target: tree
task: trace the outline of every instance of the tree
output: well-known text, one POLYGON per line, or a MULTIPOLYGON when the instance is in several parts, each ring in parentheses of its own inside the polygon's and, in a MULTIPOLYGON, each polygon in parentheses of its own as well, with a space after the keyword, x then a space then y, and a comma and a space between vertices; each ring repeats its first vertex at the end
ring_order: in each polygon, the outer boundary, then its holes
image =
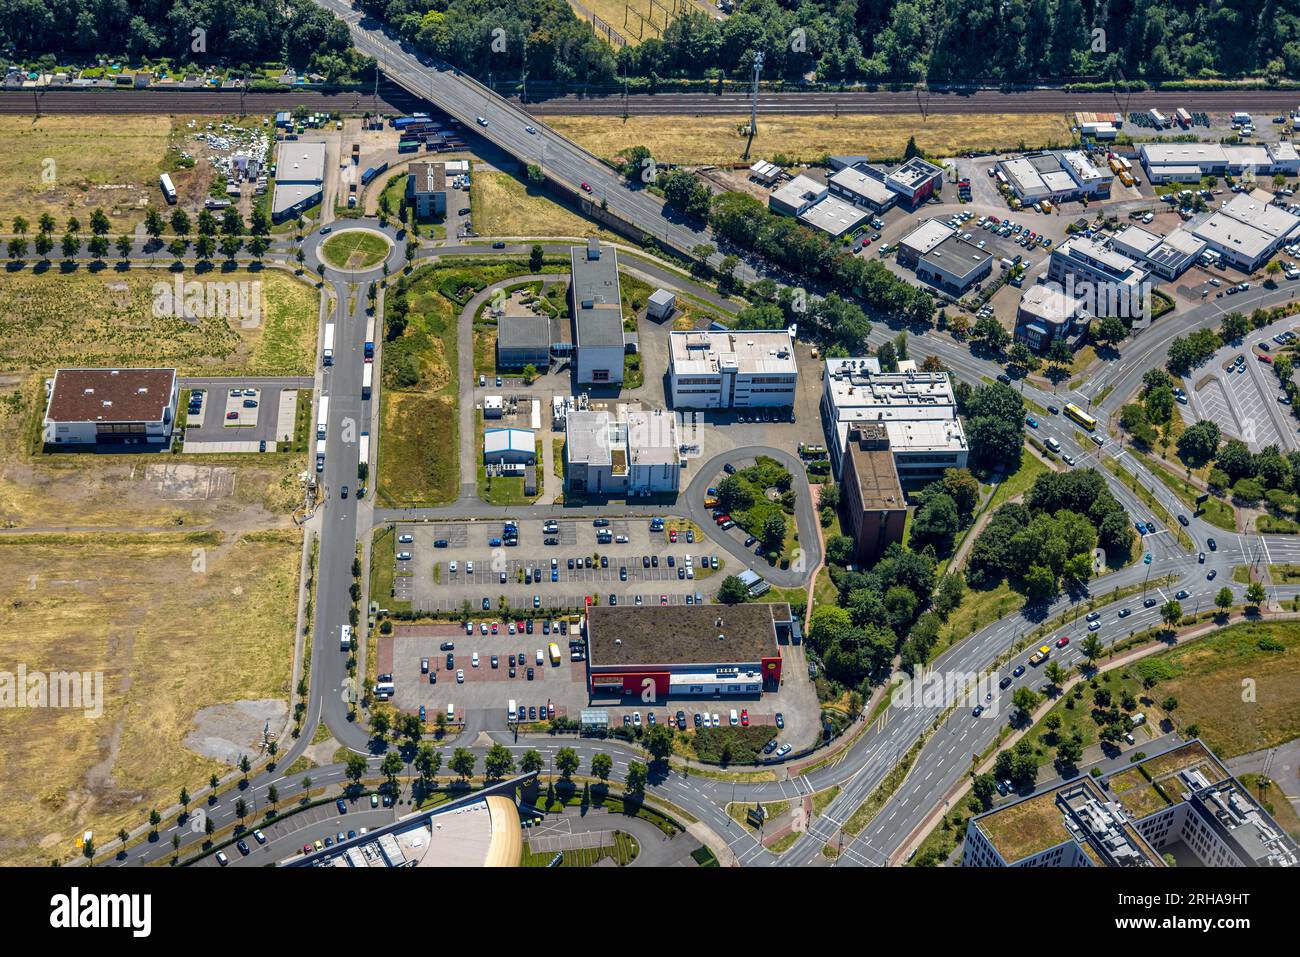
POLYGON ((1082 642, 1080 647, 1083 654, 1087 659, 1090 666, 1095 666, 1095 662, 1100 658, 1104 651, 1104 646, 1099 637, 1094 633, 1089 633, 1082 642))
POLYGON ((1181 605, 1178 600, 1172 599, 1161 605, 1161 620, 1166 626, 1171 629, 1177 625, 1181 620, 1183 616, 1181 605))
POLYGON ((473 774, 476 763, 476 757, 472 752, 462 747, 455 750, 449 764, 450 769, 463 779, 468 780, 473 774))
POLYGON ((243 246, 243 241, 240 236, 227 234, 220 240, 220 248, 223 255, 229 260, 233 260, 243 246))
POLYGON ((188 249, 189 241, 181 237, 177 237, 170 242, 167 247, 169 252, 175 259, 180 260, 188 249))
POLYGON ((8 254, 10 258, 16 260, 25 256, 27 251, 27 240, 20 236, 10 237, 7 244, 8 254))
POLYGON ((368 767, 365 757, 354 752, 349 752, 346 759, 345 777, 355 784, 359 784, 366 772, 368 767))
POLYGON ((529 264, 530 272, 537 273, 541 270, 544 258, 544 253, 542 245, 535 242, 530 249, 529 260, 529 264))
MULTIPOLYGON (((841 566, 845 566, 853 561, 855 550, 855 542, 850 536, 838 535, 828 539, 826 546, 826 558, 829 563, 841 566)), ((718 596, 721 598, 721 591, 718 596)), ((725 579, 723 584, 725 588, 725 579)))
POLYGON ((591 771, 602 783, 607 782, 612 770, 613 763, 611 757, 605 753, 601 752, 594 755, 591 760, 591 771))
POLYGON ((1171 714, 1178 708, 1178 699, 1174 696, 1170 695, 1170 696, 1165 697, 1161 703, 1161 708, 1166 712, 1171 714))
POLYGON ((123 234, 117 237, 115 244, 120 259, 124 261, 128 260, 133 247, 133 241, 129 235, 123 234))
POLYGON ((1226 613, 1232 606, 1234 602, 1234 597, 1230 587, 1224 586, 1219 591, 1216 596, 1215 602, 1217 607, 1222 611, 1226 613))
POLYGON ((642 743, 652 756, 656 762, 665 762, 671 754, 673 747, 673 730, 664 724, 657 724, 650 728, 644 737, 642 743))
POLYGON ((916 143, 914 135, 910 136, 905 147, 904 159, 906 160, 915 157, 923 157, 923 153, 916 143))
POLYGON ((382 760, 379 771, 385 776, 390 793, 395 789, 398 774, 400 774, 404 766, 401 756, 395 751, 389 751, 382 760))
POLYGON ((976 776, 972 781, 972 794, 977 799, 984 810, 989 810, 993 803, 993 797, 996 792, 996 781, 993 775, 987 773, 976 776))
POLYGON ((955 535, 961 528, 956 503, 945 491, 926 495, 924 503, 915 511, 910 538, 917 548, 929 544, 933 544, 937 554, 945 555, 950 552, 955 535))
POLYGON ((199 213, 197 220, 197 229, 200 235, 212 235, 216 233, 218 229, 218 223, 214 214, 205 207, 199 213))
POLYGON ((161 235, 164 229, 164 223, 160 213, 156 208, 150 207, 147 211, 145 216, 144 225, 145 231, 152 239, 157 240, 161 235))
POLYGON ((202 234, 195 240, 195 250, 197 258, 201 261, 207 261, 211 259, 216 247, 216 240, 212 235, 206 234, 202 234))
POLYGON ((48 256, 54 245, 53 238, 46 232, 43 231, 38 233, 34 241, 34 248, 37 254, 44 260, 48 259, 48 256))
POLYGON ((1016 690, 1013 696, 1013 703, 1026 719, 1030 716, 1038 705, 1040 700, 1039 695, 1030 688, 1022 686, 1016 690))
POLYGON ((1266 597, 1266 590, 1262 583, 1253 580, 1248 586, 1246 592, 1247 601, 1256 606, 1262 603, 1266 597))
POLYGON ((72 259, 79 253, 81 246, 81 239, 74 233, 70 231, 65 233, 61 241, 61 248, 65 259, 72 259))
POLYGON ((1205 419, 1186 428, 1177 440, 1176 445, 1179 456, 1194 467, 1199 467, 1212 460, 1218 451, 1221 435, 1218 425, 1211 420, 1205 419))
POLYGON ((1049 683, 1054 687, 1058 689, 1063 686, 1068 676, 1068 671, 1057 661, 1051 661, 1045 669, 1044 674, 1049 683))
POLYGON ((759 536, 765 548, 770 551, 779 552, 783 549, 787 528, 784 516, 778 513, 771 515, 763 522, 759 536))
POLYGON ((223 214, 221 225, 221 232, 225 235, 230 235, 237 236, 242 234, 244 230, 244 224, 239 210, 235 206, 231 206, 226 208, 223 214))
POLYGON ((626 791, 631 795, 642 795, 648 782, 648 767, 643 762, 631 761, 628 766, 625 782, 626 791))
POLYGON ((723 579, 717 594, 718 601, 727 604, 737 604, 746 601, 748 597, 748 590, 736 575, 728 575, 723 579))
POLYGON ((1101 319, 1093 331, 1093 336, 1097 341, 1113 345, 1123 340, 1127 336, 1128 331, 1122 320, 1116 316, 1106 316, 1101 319))
POLYGON ((555 757, 555 768, 560 771, 563 778, 567 780, 577 771, 580 766, 581 761, 575 749, 570 747, 559 749, 555 757))
POLYGON ((541 770, 544 765, 544 761, 539 752, 535 749, 528 749, 520 759, 520 770, 524 773, 535 773, 541 770))
POLYGON ((492 780, 501 780, 514 769, 514 762, 509 750, 498 741, 492 745, 485 757, 485 777, 492 780))
POLYGON ((187 236, 191 230, 191 222, 187 213, 181 209, 175 209, 171 215, 169 222, 172 232, 179 236, 187 236))

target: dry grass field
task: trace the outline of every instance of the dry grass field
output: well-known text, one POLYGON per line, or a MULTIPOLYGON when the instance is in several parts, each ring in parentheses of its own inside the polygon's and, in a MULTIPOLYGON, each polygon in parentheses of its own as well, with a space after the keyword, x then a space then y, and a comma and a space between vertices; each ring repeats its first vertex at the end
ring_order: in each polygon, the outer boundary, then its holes
POLYGON ((225 536, 219 533, 0 537, 0 632, 6 636, 6 670, 103 672, 103 714, 88 718, 80 709, 6 708, 0 721, 0 863, 35 864, 75 855, 74 839, 89 828, 103 845, 123 826, 129 829, 146 822, 150 807, 171 805, 183 785, 196 791, 212 772, 225 773, 230 767, 191 751, 185 744, 200 709, 221 703, 288 698, 301 537, 296 530, 225 536))
MULTIPOLYGON (((794 161, 813 162, 830 153, 866 154, 874 158, 902 157, 910 135, 927 155, 946 156, 973 150, 994 150, 1070 143, 1069 127, 1062 116, 1053 114, 934 115, 927 120, 915 115, 825 115, 759 115, 759 131, 751 148, 751 160, 782 154, 794 161)), ((609 160, 631 145, 646 145, 657 161, 690 165, 740 165, 746 139, 738 129, 748 124, 748 115, 724 116, 640 115, 624 121, 617 116, 546 116, 547 124, 599 156, 609 160)))
POLYGON ((6 218, 5 229, 11 228, 13 215, 25 215, 34 230, 37 217, 46 212, 55 217, 61 229, 68 216, 77 215, 85 229, 90 212, 99 205, 116 227, 142 219, 144 207, 158 196, 158 177, 163 168, 173 120, 166 116, 99 116, 65 115, 35 116, 7 115, 0 118, 0 204, 6 218))
MULTIPOLYGON (((688 12, 703 12, 710 4, 698 5, 689 0, 624 0, 578 0, 577 4, 571 3, 576 16, 585 22, 591 22, 590 14, 594 14, 626 39, 630 45, 636 45, 648 39, 660 37, 665 27, 676 17, 688 12)), ((604 36, 604 30, 598 30, 598 35, 604 36)))
POLYGON ((616 235, 600 227, 550 199, 540 192, 532 190, 510 173, 481 171, 474 174, 471 189, 471 208, 475 231, 482 236, 569 236, 580 237, 597 236, 614 241, 616 235))
POLYGON ((86 270, 71 272, 0 271, 0 369, 50 371, 58 365, 175 365, 182 374, 218 374, 239 373, 278 375, 310 374, 314 370, 319 294, 310 284, 277 269, 179 274, 156 268, 86 270), (220 315, 191 320, 172 315, 154 316, 155 283, 174 287, 177 274, 187 281, 201 280, 216 283, 261 282, 261 321, 248 329, 240 319, 220 315))

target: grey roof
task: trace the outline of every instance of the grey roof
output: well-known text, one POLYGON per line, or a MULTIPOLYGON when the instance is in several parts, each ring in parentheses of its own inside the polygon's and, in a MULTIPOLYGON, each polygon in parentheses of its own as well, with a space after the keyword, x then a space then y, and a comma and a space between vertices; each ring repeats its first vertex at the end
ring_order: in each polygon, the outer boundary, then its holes
POLYGON ((540 348, 549 350, 552 341, 549 318, 542 316, 503 316, 498 321, 498 347, 502 349, 540 348))
POLYGON ((589 246, 573 246, 571 250, 571 291, 574 307, 575 344, 578 348, 598 346, 622 346, 624 342, 616 249, 597 247, 599 258, 589 258, 589 246))

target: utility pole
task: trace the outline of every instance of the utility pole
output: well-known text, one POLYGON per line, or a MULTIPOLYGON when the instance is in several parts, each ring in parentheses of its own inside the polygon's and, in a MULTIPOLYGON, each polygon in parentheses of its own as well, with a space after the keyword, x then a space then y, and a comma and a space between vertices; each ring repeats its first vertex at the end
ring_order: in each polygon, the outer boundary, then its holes
POLYGON ((746 162, 749 158, 750 150, 756 132, 756 116, 760 77, 764 61, 764 52, 760 50, 755 53, 753 64, 753 74, 751 94, 751 119, 749 135, 743 157, 746 162))

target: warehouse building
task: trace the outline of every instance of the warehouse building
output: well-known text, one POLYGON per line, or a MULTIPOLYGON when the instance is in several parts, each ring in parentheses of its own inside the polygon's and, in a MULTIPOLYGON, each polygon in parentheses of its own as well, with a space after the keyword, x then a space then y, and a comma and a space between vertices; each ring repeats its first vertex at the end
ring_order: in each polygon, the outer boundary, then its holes
POLYGON ((1095 779, 1087 775, 1043 790, 970 819, 961 864, 978 867, 1163 867, 1168 852, 1179 867, 1297 867, 1300 848, 1199 739, 1173 746, 1095 779))
POLYGON ((1257 177, 1271 177, 1276 174, 1294 177, 1300 174, 1300 155, 1293 144, 1287 141, 1262 145, 1224 145, 1205 143, 1147 143, 1139 147, 1140 158, 1150 183, 1181 182, 1196 183, 1206 176, 1240 177, 1249 173, 1257 177))
POLYGON ((1062 340, 1073 349, 1079 347, 1088 332, 1092 318, 1082 301, 1067 294, 1056 283, 1043 283, 1032 286, 1023 293, 1017 310, 1014 338, 1038 352, 1046 352, 1054 341, 1062 340))
POLYGON ((621 407, 617 413, 600 410, 574 410, 566 416, 565 471, 566 493, 591 495, 646 495, 676 493, 679 489, 681 465, 675 415, 663 411, 629 412, 621 407))
POLYGON ((670 396, 673 408, 719 409, 793 406, 799 376, 789 331, 777 331, 709 332, 705 331, 673 332, 669 334, 670 396))
POLYGON ((869 213, 852 203, 830 194, 830 187, 801 173, 769 195, 769 208, 774 212, 795 217, 804 224, 837 238, 860 229, 869 217, 869 213))
POLYGON ((885 175, 886 186, 900 197, 900 201, 913 208, 928 200, 939 191, 942 181, 943 169, 919 157, 912 157, 885 175))
POLYGON ((281 144, 278 155, 275 184, 272 199, 272 221, 278 223, 295 218, 303 212, 321 202, 326 158, 326 144, 297 141, 286 141, 281 144))
POLYGON ((794 625, 788 603, 752 603, 739 605, 590 606, 585 621, 591 698, 663 701, 682 697, 757 698, 764 692, 779 689, 782 672, 781 645, 791 642, 794 625))
POLYGON ((602 251, 599 241, 593 238, 584 246, 571 247, 571 280, 569 290, 570 313, 573 318, 573 339, 576 356, 576 380, 579 385, 621 385, 624 377, 625 343, 616 250, 612 247, 602 251))
POLYGON ((419 217, 446 216, 446 172, 443 163, 412 163, 408 169, 405 193, 406 202, 419 217))
POLYGON ((522 467, 536 464, 537 457, 534 433, 530 430, 510 428, 485 429, 484 438, 484 463, 489 465, 522 467))
POLYGON ((497 365, 502 368, 519 369, 531 364, 543 371, 549 366, 552 343, 551 322, 548 317, 529 314, 525 315, 503 315, 497 321, 497 365))
POLYGON ((801 173, 781 186, 768 196, 768 204, 771 211, 779 214, 797 217, 828 196, 828 185, 819 182, 801 173))
POLYGON ((935 246, 921 256, 916 267, 917 278, 953 296, 960 296, 991 274, 993 258, 991 254, 956 235, 952 235, 935 246))
POLYGON ((845 519, 847 530, 856 543, 855 559, 859 565, 869 565, 879 559, 891 543, 902 543, 907 513, 906 502, 890 447, 888 429, 880 423, 866 422, 850 426, 843 455, 841 511, 845 519))
POLYGON ((999 162, 996 167, 1001 171, 1016 197, 1024 204, 1031 204, 1046 199, 1052 202, 1061 202, 1084 199, 1101 199, 1109 197, 1114 174, 1108 169, 1095 166, 1084 152, 1077 150, 1056 150, 1030 154, 999 162))
POLYGON ((1192 229, 1192 234, 1220 256, 1222 261, 1247 272, 1252 272, 1266 263, 1276 250, 1300 238, 1300 217, 1269 202, 1266 198, 1269 194, 1257 190, 1249 194, 1237 194, 1218 211, 1192 229))
POLYGON ((1112 240, 1112 249, 1142 264, 1156 274, 1167 280, 1174 280, 1193 264, 1206 248, 1206 242, 1185 229, 1179 228, 1163 238, 1136 225, 1129 225, 1118 232, 1112 240))
POLYGON ((177 414, 178 388, 175 369, 59 369, 47 385, 48 401, 43 423, 44 445, 101 446, 169 443, 177 414))
POLYGON ((945 223, 935 219, 928 219, 911 230, 900 240, 897 253, 897 262, 912 269, 917 268, 922 258, 948 239, 956 235, 956 231, 945 223))
POLYGON ((899 482, 922 484, 942 476, 945 469, 966 467, 969 451, 956 406, 956 400, 948 374, 915 371, 882 373, 876 357, 827 359, 821 409, 835 473, 842 476, 850 428, 869 422, 885 427, 899 482))
POLYGON ((893 207, 900 200, 900 194, 889 188, 886 179, 886 174, 865 164, 843 167, 829 177, 828 184, 832 193, 849 201, 877 213, 881 213, 893 207))

